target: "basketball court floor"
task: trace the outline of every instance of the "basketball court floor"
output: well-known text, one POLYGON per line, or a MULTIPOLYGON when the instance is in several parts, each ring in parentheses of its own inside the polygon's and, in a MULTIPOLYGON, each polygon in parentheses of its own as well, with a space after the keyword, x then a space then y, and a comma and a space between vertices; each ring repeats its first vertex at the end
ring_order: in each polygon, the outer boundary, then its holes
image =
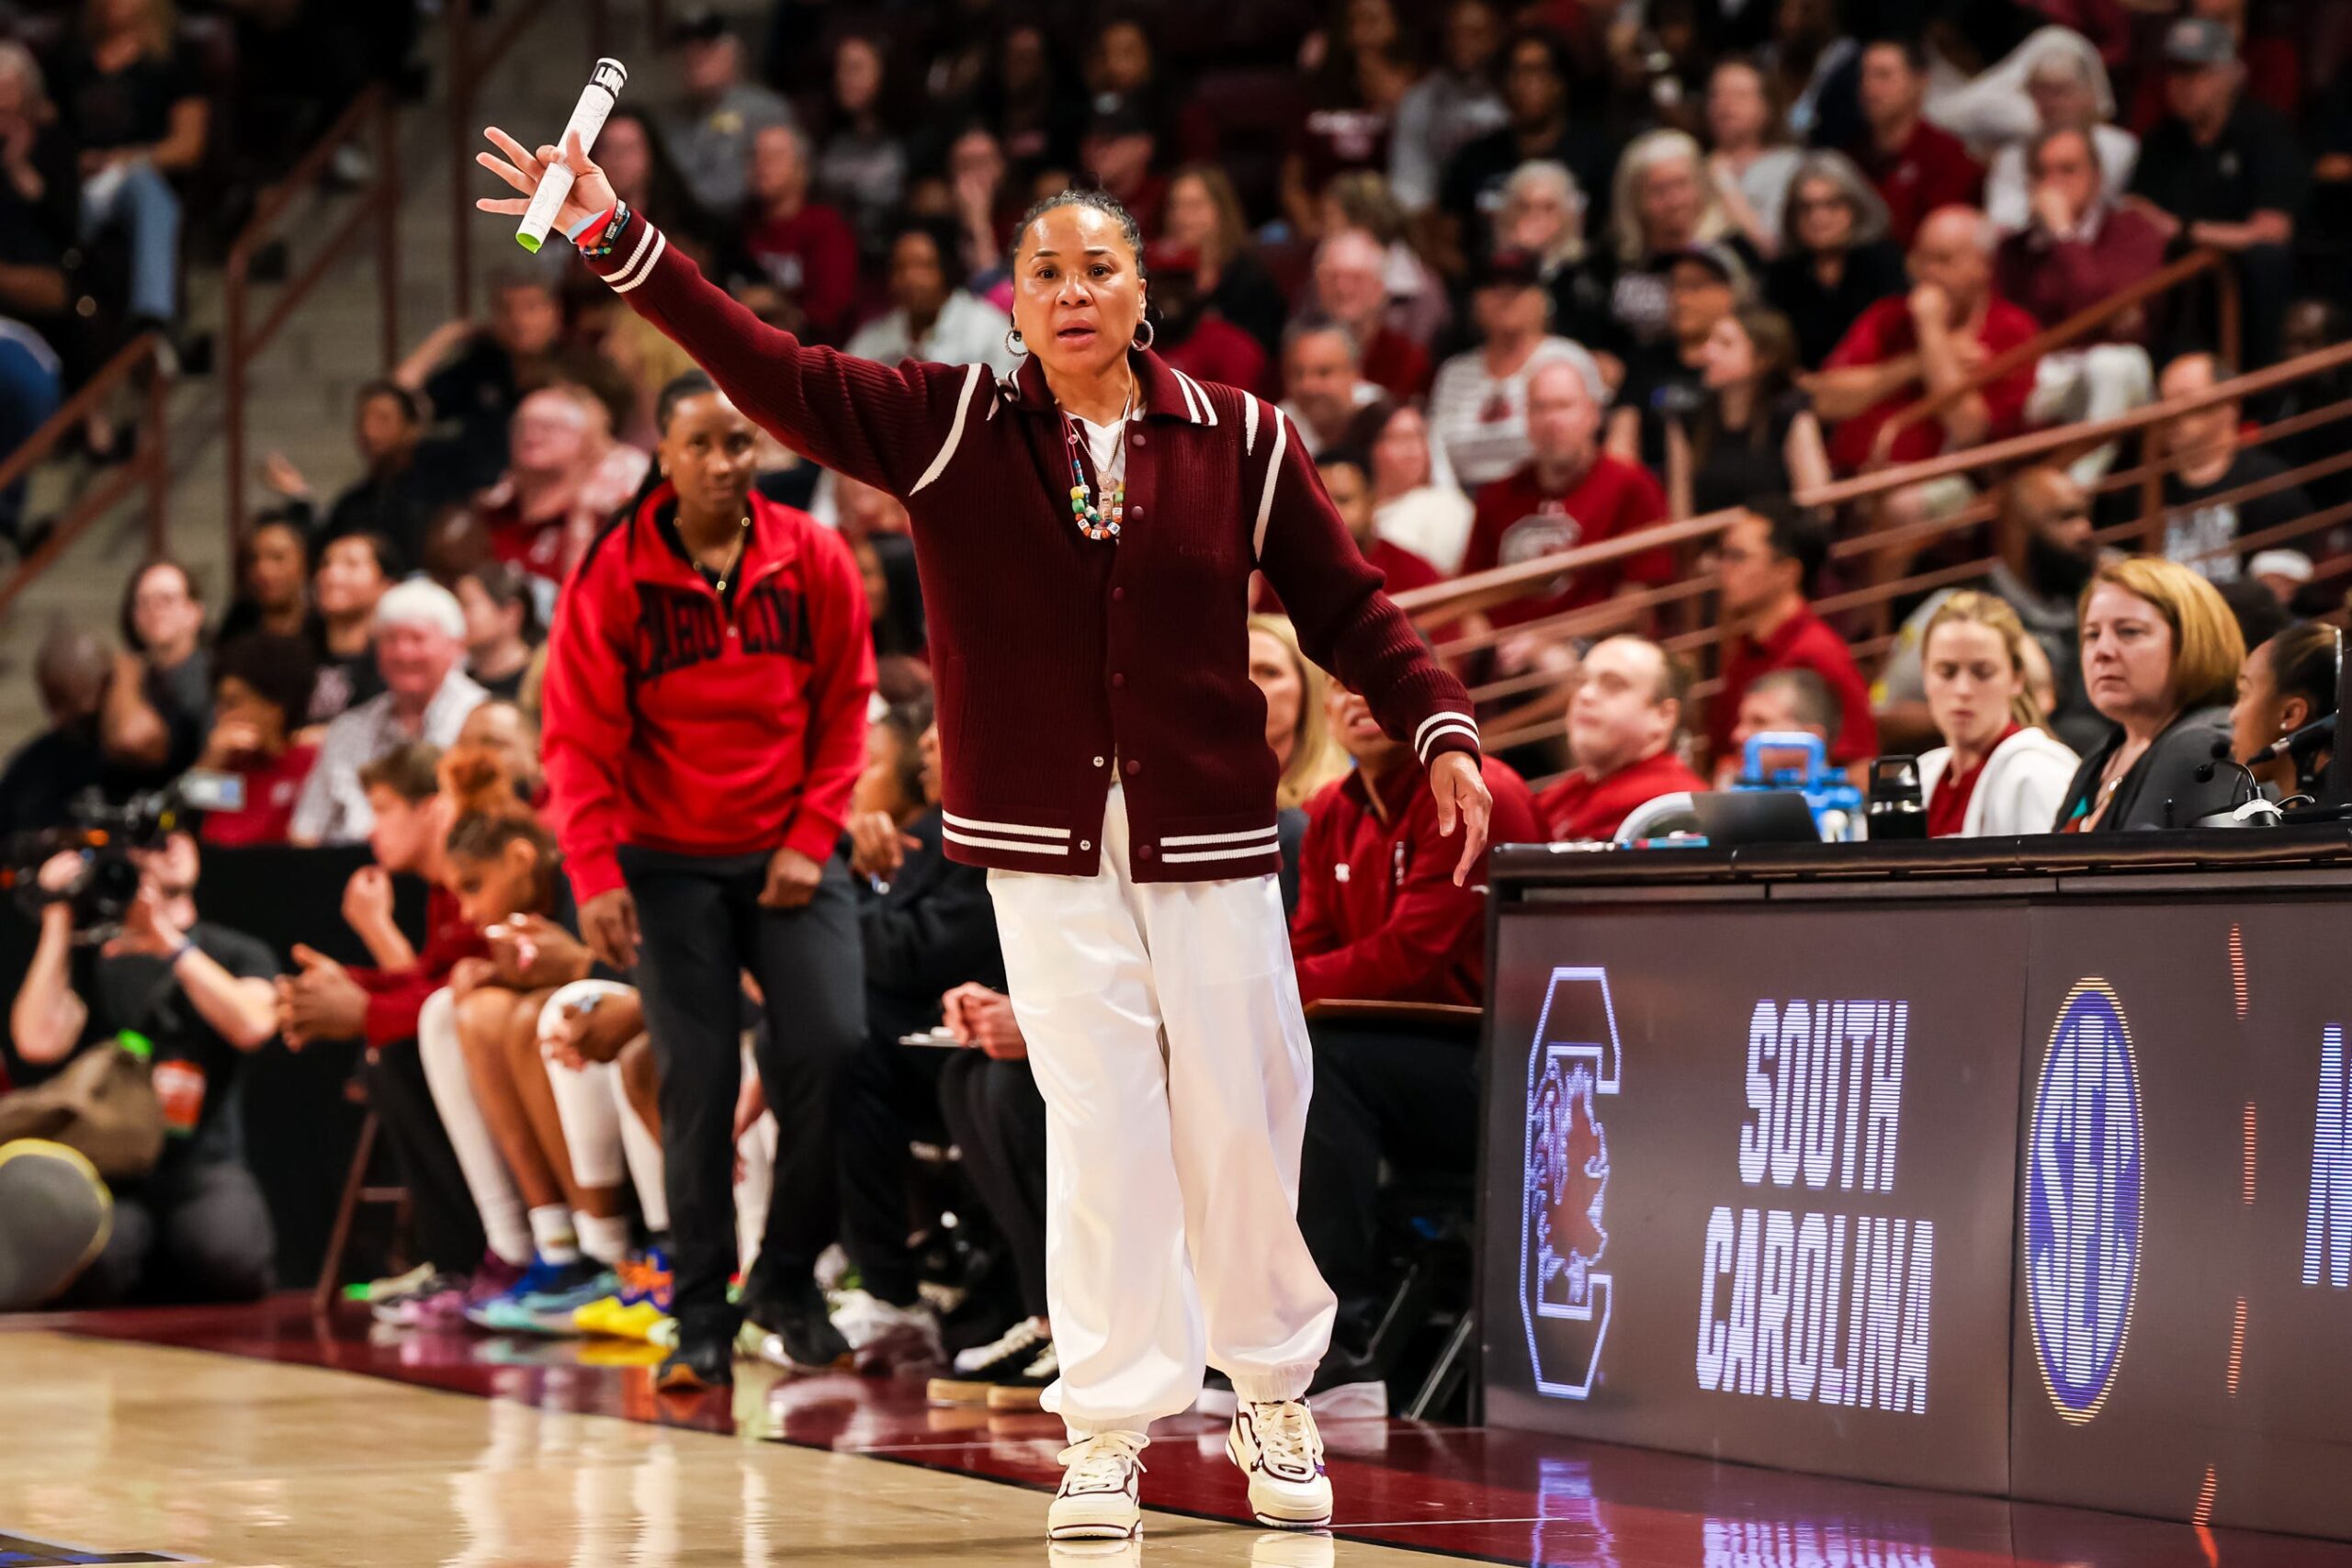
POLYGON ((70 1563, 438 1564, 452 1568, 650 1568, 775 1563, 1361 1565, 1476 1562, 1603 1568, 2352 1568, 2352 1546, 1860 1484, 1518 1433, 1376 1420, 1325 1425, 1340 1512, 1333 1536, 1275 1535, 1248 1524, 1241 1484, 1222 1452, 1222 1424, 1195 1418, 1163 1425, 1148 1454, 1146 1535, 1139 1547, 1048 1548, 1040 1528, 1060 1434, 1052 1417, 927 1409, 919 1385, 840 1376, 786 1381, 747 1367, 731 1401, 656 1398, 647 1350, 374 1331, 353 1308, 321 1327, 300 1298, 255 1306, 0 1321, 0 1568, 70 1563))

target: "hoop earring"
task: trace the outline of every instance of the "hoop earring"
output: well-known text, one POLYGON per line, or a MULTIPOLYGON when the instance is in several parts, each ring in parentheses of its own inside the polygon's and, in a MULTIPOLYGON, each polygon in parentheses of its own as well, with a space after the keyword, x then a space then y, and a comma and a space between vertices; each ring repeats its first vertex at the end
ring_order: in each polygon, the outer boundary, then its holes
POLYGON ((1133 347, 1139 351, 1148 351, 1156 340, 1156 327, 1148 318, 1140 321, 1140 336, 1133 341, 1133 347))
POLYGON ((1016 357, 1024 356, 1029 351, 1023 335, 1018 327, 1008 329, 1004 338, 1005 346, 1008 353, 1016 357))

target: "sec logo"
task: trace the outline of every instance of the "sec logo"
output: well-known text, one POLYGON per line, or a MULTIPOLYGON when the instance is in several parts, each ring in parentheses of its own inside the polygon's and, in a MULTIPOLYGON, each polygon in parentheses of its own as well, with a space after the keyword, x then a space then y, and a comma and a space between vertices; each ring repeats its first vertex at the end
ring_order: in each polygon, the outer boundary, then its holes
POLYGON ((2070 1424, 2083 1424, 2096 1416, 2114 1385, 2135 1302, 2142 1253, 2144 1163, 2141 1097, 2132 1041, 2118 996, 2102 979, 2087 978, 2074 986, 2057 1020, 2034 1093, 2025 1181, 2024 1248, 2030 1316, 2041 1374, 2056 1412, 2070 1424))
POLYGON ((1597 1377, 1614 1292, 1612 1277, 1597 1269, 1608 1247, 1603 1208, 1610 1172, 1606 1136, 1596 1099, 1619 1093, 1620 1052, 1605 972, 1599 968, 1555 968, 1529 1056, 1521 1273, 1522 1315, 1538 1393, 1555 1397, 1587 1399, 1597 1377))

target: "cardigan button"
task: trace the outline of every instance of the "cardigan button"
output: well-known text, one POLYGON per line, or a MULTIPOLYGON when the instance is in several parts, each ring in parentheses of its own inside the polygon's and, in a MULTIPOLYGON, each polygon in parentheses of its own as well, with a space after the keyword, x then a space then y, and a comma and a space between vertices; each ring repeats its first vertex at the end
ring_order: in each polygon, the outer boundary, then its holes
POLYGON ((1091 852, 1092 846, 1090 840, 1081 840, 1079 846, 1081 852, 1091 852))
POLYGON ((1147 844, 1137 847, 1136 853, 1139 858, 1147 860, 1153 858, 1155 852, 1153 846, 1147 844))
POLYGON ((1112 591, 1112 599, 1115 602, 1123 601, 1125 597, 1125 592, 1124 587, 1114 586, 1112 591))
POLYGON ((1139 519, 1144 515, 1144 507, 1138 503, 1129 506, 1126 510, 1128 515, 1139 519))
POLYGON ((1098 769, 1106 765, 1106 759, 1102 756, 1097 755, 1092 760, 1092 765, 1098 769))
POLYGON ((1123 688, 1125 682, 1124 672, 1114 672, 1111 678, 1111 682, 1114 688, 1123 688))
POLYGON ((1124 771, 1128 777, 1137 776, 1141 770, 1141 765, 1139 761, 1133 759, 1127 759, 1124 764, 1124 771))
POLYGON ((1131 436, 1131 443, 1134 446, 1142 447, 1148 446, 1148 436, 1141 432, 1137 432, 1131 436))

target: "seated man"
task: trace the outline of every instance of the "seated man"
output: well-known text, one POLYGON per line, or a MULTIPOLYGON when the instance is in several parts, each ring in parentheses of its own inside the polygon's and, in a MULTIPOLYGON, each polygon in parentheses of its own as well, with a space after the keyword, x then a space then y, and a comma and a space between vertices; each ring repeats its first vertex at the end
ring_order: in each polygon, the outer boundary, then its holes
POLYGON ((1597 643, 1584 657, 1580 681, 1570 703, 1566 729, 1575 766, 1565 777, 1534 798, 1538 814, 1554 841, 1610 840, 1631 811, 1663 795, 1705 790, 1705 782, 1689 769, 1677 752, 1691 677, 1688 665, 1651 640, 1623 634, 1597 643))
MULTIPOLYGON (((1664 522, 1668 510, 1663 490, 1647 468, 1603 449, 1599 439, 1602 412, 1586 378, 1572 365, 1550 361, 1528 375, 1526 423, 1532 455, 1530 462, 1477 491, 1476 514, 1461 568, 1464 576, 1621 537, 1664 522)), ((1516 627, 1668 582, 1675 573, 1670 551, 1647 550, 1564 572, 1487 615, 1497 627, 1516 627)), ((1575 666, 1574 639, 1557 631, 1531 629, 1508 635, 1495 649, 1494 674, 1502 678, 1539 669, 1562 673, 1575 666)))
POLYGON ((340 714, 327 727, 320 753, 295 811, 289 837, 303 845, 354 842, 368 837, 371 818, 359 769, 401 744, 421 740, 439 748, 452 745, 465 718, 488 694, 463 671, 464 615, 453 594, 431 581, 412 579, 383 592, 373 613, 375 659, 384 693, 340 714))
POLYGON ((1284 333, 1282 362, 1285 397, 1280 405, 1310 458, 1328 446, 1354 443, 1362 434, 1358 419, 1361 411, 1382 401, 1382 389, 1361 373, 1361 344, 1351 330, 1329 321, 1295 323, 1284 333))
MULTIPOLYGON (((2219 583, 2233 582, 2243 574, 2243 552, 2232 547, 2238 537, 2307 518, 2316 510, 2300 485, 2289 485, 2241 499, 2230 499, 2245 489, 2284 477, 2288 467, 2267 448, 2245 446, 2243 405, 2231 398, 2169 419, 2165 429, 2165 449, 2172 463, 2163 480, 2165 556, 2219 583)), ((2236 371, 2205 352, 2179 355, 2165 366, 2158 387, 2165 400, 2195 396, 2235 378, 2236 371)))
POLYGON ((1966 383, 1976 367, 2035 336, 2037 323, 2027 311, 1995 292, 1993 264, 1996 235, 1983 214, 1971 207, 1941 208, 1922 224, 1908 258, 1914 287, 1908 296, 1885 299, 1865 310, 1828 357, 1811 387, 1817 414, 1832 426, 1828 444, 1833 463, 1841 474, 1854 474, 1871 462, 1910 463, 2017 433, 2034 378, 2029 365, 1951 403, 1938 415, 1887 434, 1889 423, 1911 404, 1966 383))
MULTIPOLYGON (((2087 129, 2069 126, 2038 135, 2028 152, 2031 216, 2026 227, 2003 241, 1996 265, 1996 291, 2029 311, 2041 328, 2051 328, 2151 276, 2163 266, 2166 241, 2143 213, 2114 206, 2104 193, 2098 144, 2087 129)), ((2149 311, 2143 306, 2116 318, 2087 345, 2052 352, 2040 359, 2025 417, 2036 425, 2104 420, 2145 403, 2153 394, 2153 368, 2148 359, 2149 311)), ((2075 464, 2075 478, 2095 484, 2112 461, 2114 446, 2106 444, 2075 464)))
POLYGON ((57 854, 42 865, 38 881, 56 900, 41 907, 39 943, 9 1016, 17 1053, 29 1064, 55 1065, 89 1042, 142 1036, 166 1133, 159 1162, 145 1176, 115 1183, 113 1228, 101 1254, 75 1287, 75 1301, 96 1306, 134 1299, 150 1302, 252 1301, 271 1289, 275 1236, 269 1210, 245 1161, 240 1077, 243 1058, 277 1036, 276 954, 255 938, 202 921, 193 897, 201 865, 195 836, 175 830, 156 849, 130 851, 140 886, 117 937, 101 946, 75 944, 72 893, 88 870, 81 852, 57 854))
POLYGON ((1822 678, 1838 702, 1842 722, 1831 746, 1830 761, 1851 767, 1877 753, 1878 737, 1868 692, 1844 639, 1812 611, 1807 601, 1827 554, 1827 531, 1816 513, 1800 508, 1783 496, 1753 498, 1722 536, 1718 549, 1721 610, 1726 628, 1722 687, 1709 705, 1712 761, 1718 786, 1737 768, 1736 732, 1742 700, 1752 684, 1772 670, 1807 669, 1822 678))
POLYGON ((2260 367, 2278 356, 2286 306, 2293 295, 2294 264, 2291 249, 2309 194, 2305 158, 2290 126, 2274 110, 2244 96, 2245 71, 2227 23, 2193 15, 2173 23, 2164 39, 2164 95, 2169 114, 2147 136, 2126 198, 2167 239, 2223 251, 2235 265, 2245 312, 2245 354, 2249 366, 2260 367))
MULTIPOLYGON (((1841 716, 1836 698, 1822 677, 1810 669, 1793 668, 1775 671, 1759 677, 1740 698, 1734 732, 1729 774, 1721 781, 1727 784, 1743 777, 1747 743, 1757 735, 1810 735, 1820 739, 1826 750, 1834 752, 1841 729, 1841 716)), ((1766 748, 1759 755, 1759 774, 1768 779, 1774 771, 1799 766, 1802 753, 1766 748)))
MULTIPOLYGON (((1484 998, 1487 888, 1453 883, 1461 841, 1440 833, 1435 805, 1406 745, 1385 735, 1363 698, 1334 681, 1326 705, 1335 733, 1359 766, 1315 798, 1301 856, 1301 899, 1291 931, 1300 999, 1310 1006, 1325 999, 1438 1002, 1478 1006, 1484 998)), ((1311 1021, 1316 1063, 1299 1189, 1299 1221, 1316 1262, 1340 1300, 1331 1348, 1310 1391, 1353 1413, 1385 1414, 1385 1395, 1367 1363, 1380 1290, 1376 1202, 1382 1161, 1469 1176, 1478 1141, 1476 1032, 1311 1021), (1358 1395, 1379 1397, 1377 1411, 1356 1403, 1358 1395)), ((1491 842, 1533 842, 1544 834, 1525 784, 1507 765, 1487 757, 1481 769, 1494 797, 1491 842)))

